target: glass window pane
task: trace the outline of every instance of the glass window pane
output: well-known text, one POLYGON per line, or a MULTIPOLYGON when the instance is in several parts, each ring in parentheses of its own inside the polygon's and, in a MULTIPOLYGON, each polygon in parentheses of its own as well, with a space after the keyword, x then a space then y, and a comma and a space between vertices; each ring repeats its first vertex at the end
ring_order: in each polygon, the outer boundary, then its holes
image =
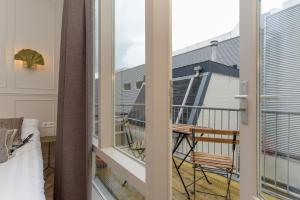
POLYGON ((145 0, 116 0, 115 3, 115 81, 115 134, 114 136, 115 146, 129 155, 134 158, 143 161, 145 160, 145 122, 145 88, 143 82, 145 74, 144 64, 145 62, 145 0), (143 81, 138 84, 139 87, 136 87, 136 81, 143 81))
MULTIPOLYGON (((288 1, 282 0, 273 1, 261 0, 260 30, 260 89, 260 114, 259 112, 260 121, 259 125, 260 131, 260 164, 261 190, 264 195, 268 194, 280 198, 288 198, 293 199, 299 197, 300 193, 300 102, 300 78, 299 80, 300 68, 300 2, 295 0, 288 1)), ((266 199, 271 199, 268 195, 266 199)))
POLYGON ((194 0, 185 1, 179 0, 173 0, 173 9, 172 13, 173 23, 173 105, 172 109, 173 113, 173 155, 174 160, 173 167, 173 199, 185 200, 189 195, 191 199, 240 199, 240 190, 239 183, 240 179, 239 144, 233 145, 235 141, 239 141, 239 137, 234 137, 233 133, 239 131, 239 101, 234 98, 239 92, 240 47, 239 24, 239 0, 208 0, 204 1, 194 0), (207 133, 196 134, 193 141, 189 128, 196 127, 201 128, 209 128, 213 131, 227 130, 232 135, 212 134, 207 133), (179 126, 185 126, 185 129, 177 128, 179 126))

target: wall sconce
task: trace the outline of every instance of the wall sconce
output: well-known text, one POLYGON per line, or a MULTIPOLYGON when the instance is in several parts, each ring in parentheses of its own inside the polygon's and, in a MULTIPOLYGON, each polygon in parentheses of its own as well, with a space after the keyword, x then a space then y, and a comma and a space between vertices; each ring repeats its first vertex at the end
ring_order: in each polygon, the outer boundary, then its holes
POLYGON ((23 63, 23 67, 30 69, 37 69, 37 65, 44 65, 44 59, 42 55, 36 51, 29 49, 21 49, 16 55, 15 53, 14 59, 17 60, 22 61, 23 63))

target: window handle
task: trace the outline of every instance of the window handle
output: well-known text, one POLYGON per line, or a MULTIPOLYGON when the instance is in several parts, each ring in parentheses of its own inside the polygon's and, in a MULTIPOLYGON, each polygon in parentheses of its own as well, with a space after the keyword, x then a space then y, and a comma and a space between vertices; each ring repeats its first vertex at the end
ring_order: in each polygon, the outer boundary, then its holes
POLYGON ((240 102, 241 120, 243 124, 247 125, 248 123, 248 95, 235 95, 235 99, 238 99, 240 102))
POLYGON ((240 84, 240 94, 236 95, 235 96, 234 98, 239 100, 240 102, 240 112, 241 122, 246 125, 248 124, 248 82, 246 81, 241 81, 240 84))

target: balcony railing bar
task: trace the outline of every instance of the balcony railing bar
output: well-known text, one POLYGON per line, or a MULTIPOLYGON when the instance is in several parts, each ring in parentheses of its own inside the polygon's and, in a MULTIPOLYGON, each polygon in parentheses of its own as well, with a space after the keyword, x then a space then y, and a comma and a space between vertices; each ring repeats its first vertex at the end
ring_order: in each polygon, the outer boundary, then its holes
MULTIPOLYGON (((218 110, 222 111, 220 110, 227 111, 240 111, 240 109, 229 108, 213 107, 200 106, 184 105, 185 106, 181 105, 172 105, 173 108, 182 108, 180 107, 184 108, 199 109, 214 110, 218 110)), ((114 106, 118 107, 122 107, 135 106, 145 106, 145 104, 141 104, 137 103, 138 104, 132 103, 128 103, 130 104, 117 104, 114 106)), ((299 114, 300 116, 300 113, 299 114)))
POLYGON ((284 115, 296 115, 300 116, 300 112, 285 111, 279 111, 267 110, 263 109, 260 111, 264 114, 269 114, 284 115))
POLYGON ((278 122, 278 116, 276 113, 275 126, 275 187, 277 187, 277 146, 278 146, 277 142, 278 138, 277 139, 278 135, 278 130, 277 126, 278 122))
POLYGON ((290 166, 290 115, 288 115, 288 155, 287 170, 287 191, 289 194, 290 190, 290 176, 289 178, 290 173, 289 168, 290 168, 289 164, 290 166))

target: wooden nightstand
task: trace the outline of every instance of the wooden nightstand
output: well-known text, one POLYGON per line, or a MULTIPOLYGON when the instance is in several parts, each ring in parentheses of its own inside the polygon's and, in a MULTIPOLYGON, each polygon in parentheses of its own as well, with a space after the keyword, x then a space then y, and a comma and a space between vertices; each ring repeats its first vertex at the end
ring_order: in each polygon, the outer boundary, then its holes
POLYGON ((48 169, 52 169, 50 168, 54 169, 55 168, 51 167, 50 163, 51 159, 51 144, 56 142, 56 136, 44 136, 40 138, 42 144, 48 144, 48 159, 46 168, 44 168, 44 171, 48 169))

